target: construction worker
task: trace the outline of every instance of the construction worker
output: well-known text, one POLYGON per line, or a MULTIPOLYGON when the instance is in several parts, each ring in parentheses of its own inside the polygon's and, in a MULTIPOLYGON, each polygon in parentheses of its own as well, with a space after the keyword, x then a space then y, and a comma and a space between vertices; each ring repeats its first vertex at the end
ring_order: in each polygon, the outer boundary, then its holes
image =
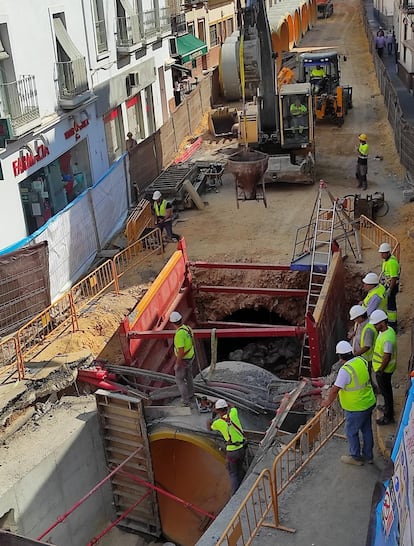
POLYGON ((355 356, 362 356, 368 363, 370 372, 371 370, 374 345, 377 337, 377 332, 374 325, 371 324, 367 315, 366 309, 360 305, 355 305, 351 307, 349 314, 350 316, 350 320, 354 322, 354 328, 349 340, 352 341, 352 351, 355 356))
POLYGON ((389 243, 382 243, 379 248, 378 251, 381 255, 383 261, 382 264, 382 272, 380 281, 383 283, 386 289, 387 305, 387 313, 389 322, 388 324, 397 332, 397 313, 396 296, 399 290, 400 265, 396 257, 391 254, 391 247, 389 243))
POLYGON ((370 272, 362 279, 363 284, 363 288, 367 293, 364 299, 360 304, 364 307, 368 316, 370 316, 373 311, 377 309, 381 309, 385 311, 387 304, 385 296, 385 287, 381 284, 380 284, 378 275, 376 273, 370 272))
POLYGON ((310 80, 312 87, 313 93, 317 94, 323 92, 324 88, 326 84, 326 71, 324 67, 320 65, 316 65, 318 66, 313 67, 310 73, 310 80))
POLYGON ((242 481, 245 474, 243 466, 246 441, 241 423, 240 422, 237 410, 234 406, 230 408, 224 399, 218 399, 215 404, 212 419, 207 421, 207 426, 209 430, 219 431, 222 435, 226 443, 226 465, 230 478, 232 490, 232 495, 236 492, 242 481))
POLYGON ((318 78, 322 79, 322 78, 326 77, 326 72, 325 68, 320 65, 316 65, 316 66, 312 68, 310 75, 311 78, 318 78))
POLYGON ((397 360, 397 345, 396 334, 393 328, 388 325, 388 318, 386 313, 382 310, 376 310, 370 316, 370 321, 375 327, 378 333, 374 348, 372 364, 380 391, 384 399, 384 410, 383 417, 376 420, 378 425, 386 425, 394 422, 394 411, 393 394, 391 381, 392 375, 396 368, 397 360))
POLYGON ((165 199, 163 199, 160 191, 155 191, 152 196, 154 203, 155 222, 156 226, 161 230, 161 236, 164 229, 165 229, 169 241, 179 240, 179 235, 173 233, 172 228, 173 211, 172 204, 165 199))
POLYGON ((174 368, 176 383, 181 395, 182 401, 185 406, 189 406, 191 400, 194 396, 193 373, 192 365, 194 360, 195 354, 193 334, 192 329, 182 322, 182 315, 177 311, 173 311, 170 315, 169 320, 177 330, 174 336, 174 350, 176 359, 174 368))
POLYGON ((367 181, 368 163, 368 159, 369 147, 367 143, 367 138, 366 134, 359 134, 359 144, 357 148, 358 157, 357 158, 356 177, 358 181, 357 187, 367 191, 367 181))
POLYGON ((302 134, 304 129, 307 124, 306 120, 306 116, 308 112, 306 105, 302 104, 299 98, 300 97, 296 97, 294 101, 290 106, 290 114, 292 118, 293 132, 295 134, 297 128, 300 135, 302 134))
POLYGON ((351 344, 347 341, 340 341, 336 346, 336 350, 341 366, 334 384, 329 391, 328 397, 321 405, 325 407, 330 406, 338 395, 340 404, 344 411, 346 421, 345 430, 349 446, 349 454, 341 457, 343 463, 361 466, 365 462, 373 464, 373 450, 372 413, 376 404, 376 399, 370 379, 367 362, 362 356, 353 356, 351 344), (363 443, 361 448, 359 436, 361 430, 363 443))

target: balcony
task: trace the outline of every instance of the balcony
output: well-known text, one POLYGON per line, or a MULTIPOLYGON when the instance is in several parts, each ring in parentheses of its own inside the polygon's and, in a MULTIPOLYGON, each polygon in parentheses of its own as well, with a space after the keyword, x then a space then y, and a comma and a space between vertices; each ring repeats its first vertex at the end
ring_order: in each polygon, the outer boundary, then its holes
POLYGON ((162 35, 170 34, 171 32, 171 22, 170 11, 168 7, 163 7, 165 8, 160 8, 159 15, 159 34, 162 35))
POLYGON ((19 80, 13 82, 0 84, 1 116, 9 120, 11 132, 10 137, 17 137, 29 131, 40 124, 40 116, 38 104, 36 83, 34 75, 21 76, 19 80))
POLYGON ((159 13, 155 10, 149 10, 143 12, 143 22, 144 36, 146 41, 151 41, 152 38, 156 38, 158 34, 159 26, 159 13))
POLYGON ((95 33, 97 46, 97 50, 98 54, 101 54, 108 51, 107 37, 106 30, 105 21, 103 20, 101 21, 97 21, 95 24, 95 33))
POLYGON ((187 27, 185 15, 183 12, 182 14, 178 14, 173 16, 171 16, 171 31, 173 35, 179 35, 187 33, 187 27))
POLYGON ((402 0, 401 5, 402 10, 405 12, 410 13, 414 13, 414 1, 408 0, 402 0))
POLYGON ((139 48, 142 42, 142 35, 140 21, 138 14, 127 17, 119 17, 116 19, 117 35, 117 50, 119 54, 124 55, 132 52, 139 48))
POLYGON ((92 94, 89 89, 85 59, 83 56, 69 61, 56 63, 59 95, 59 104, 62 109, 73 109, 90 98, 92 94))

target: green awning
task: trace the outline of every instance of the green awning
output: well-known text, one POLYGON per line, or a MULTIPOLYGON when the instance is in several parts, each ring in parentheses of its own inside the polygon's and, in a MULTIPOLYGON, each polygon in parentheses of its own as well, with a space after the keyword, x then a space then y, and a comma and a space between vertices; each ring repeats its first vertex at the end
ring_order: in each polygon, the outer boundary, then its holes
POLYGON ((181 62, 184 63, 190 62, 195 59, 207 53, 207 47, 206 43, 197 38, 192 34, 188 34, 181 36, 177 37, 177 45, 178 53, 181 58, 181 62))

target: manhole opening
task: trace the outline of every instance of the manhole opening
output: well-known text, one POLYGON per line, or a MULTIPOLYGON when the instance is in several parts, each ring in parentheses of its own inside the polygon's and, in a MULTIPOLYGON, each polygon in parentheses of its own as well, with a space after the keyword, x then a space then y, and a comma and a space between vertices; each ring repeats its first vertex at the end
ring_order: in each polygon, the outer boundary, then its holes
MULTIPOLYGON (((217 361, 231 360, 248 362, 257 365, 282 377, 292 377, 296 375, 299 364, 301 348, 300 340, 293 337, 240 337, 236 338, 219 338, 217 346, 217 361)), ((238 309, 220 319, 224 322, 255 325, 293 325, 279 314, 264 307, 259 307, 238 309)), ((210 358, 210 342, 206 342, 206 349, 210 358)))

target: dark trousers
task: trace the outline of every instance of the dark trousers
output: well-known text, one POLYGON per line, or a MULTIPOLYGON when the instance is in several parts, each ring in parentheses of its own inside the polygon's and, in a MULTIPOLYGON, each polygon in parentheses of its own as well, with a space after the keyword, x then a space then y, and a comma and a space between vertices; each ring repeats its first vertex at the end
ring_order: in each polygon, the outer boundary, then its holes
POLYGON ((388 323, 396 332, 397 329, 397 311, 396 296, 399 290, 398 282, 389 292, 387 300, 388 323))
POLYGON ((170 220, 166 220, 160 221, 157 223, 157 227, 161 230, 161 236, 164 228, 166 232, 169 239, 173 239, 174 238, 178 240, 179 240, 180 236, 174 233, 173 234, 172 227, 172 219, 170 220))
POLYGON ((367 160, 362 159, 362 160, 358 158, 357 162, 356 173, 356 177, 358 180, 358 187, 362 187, 363 189, 367 189, 367 175, 368 167, 367 160))
POLYGON ((243 465, 244 461, 245 453, 245 447, 240 447, 242 448, 232 451, 226 451, 226 467, 228 471, 230 478, 232 490, 232 495, 236 492, 242 481, 244 477, 245 473, 243 465))
POLYGON ((392 43, 387 43, 387 49, 388 55, 392 55, 393 45, 392 43))
POLYGON ((393 393, 391 381, 392 373, 380 372, 381 373, 376 372, 376 379, 381 393, 384 399, 384 418, 390 420, 394 420, 394 410, 393 393))
POLYGON ((385 48, 377 48, 377 52, 379 57, 382 58, 383 56, 383 49, 385 48))

